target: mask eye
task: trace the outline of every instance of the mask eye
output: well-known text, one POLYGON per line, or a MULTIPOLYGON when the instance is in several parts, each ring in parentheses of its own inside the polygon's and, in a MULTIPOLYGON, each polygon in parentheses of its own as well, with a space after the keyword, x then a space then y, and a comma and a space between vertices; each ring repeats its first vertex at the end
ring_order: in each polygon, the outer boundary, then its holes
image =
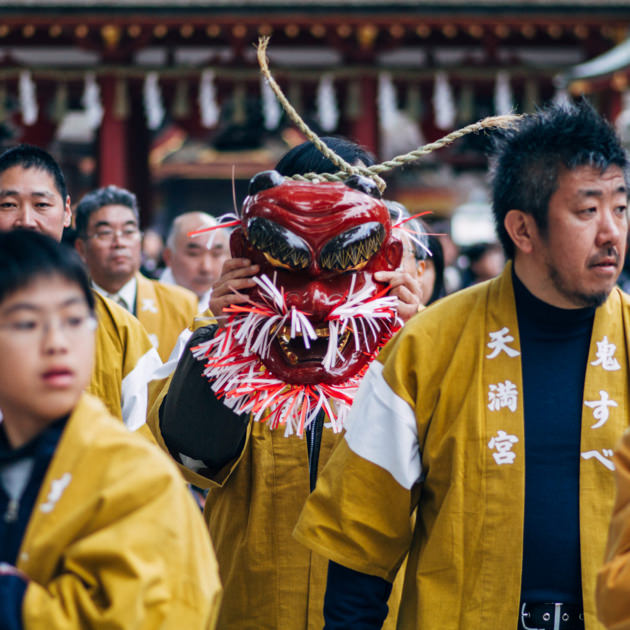
POLYGON ((322 249, 320 257, 320 266, 324 269, 330 271, 345 271, 361 269, 381 247, 385 237, 385 228, 380 222, 369 222, 353 228, 331 239, 322 249))
POLYGON ((304 240, 279 224, 264 218, 256 217, 250 220, 247 227, 249 240, 253 247, 260 251, 273 266, 295 270, 302 270, 308 268, 311 258, 310 251, 304 240))

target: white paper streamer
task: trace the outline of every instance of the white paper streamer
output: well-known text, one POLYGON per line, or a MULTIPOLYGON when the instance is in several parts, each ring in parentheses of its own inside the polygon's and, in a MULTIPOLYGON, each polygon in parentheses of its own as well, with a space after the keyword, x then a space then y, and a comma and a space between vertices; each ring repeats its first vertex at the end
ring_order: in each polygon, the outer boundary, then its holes
POLYGON ((154 130, 160 126, 165 116, 165 110, 162 101, 162 96, 160 91, 158 74, 155 72, 151 72, 146 75, 144 86, 144 101, 145 113, 149 129, 154 130))
POLYGON ((558 87, 555 92, 553 99, 553 103, 560 106, 570 104, 570 98, 567 89, 563 87, 558 87))
POLYGON ((32 79, 30 71, 26 70, 20 73, 19 80, 19 95, 20 107, 23 121, 25 125, 30 126, 36 122, 38 117, 38 106, 36 96, 36 86, 32 79))
POLYGON ((319 83, 317 93, 317 104, 318 120, 324 132, 333 132, 337 128, 339 116, 339 112, 337 104, 332 75, 327 73, 323 75, 319 83))
POLYGON ((202 72, 200 81, 199 96, 200 117, 202 126, 206 128, 214 127, 218 123, 220 111, 217 101, 214 83, 214 72, 210 70, 206 70, 202 72))
POLYGON ((440 129, 450 129, 455 125, 456 115, 452 90, 448 82, 448 78, 445 72, 441 71, 436 74, 434 88, 433 101, 435 120, 436 126, 440 129))
POLYGON ((264 125, 267 130, 271 130, 276 129, 281 119, 282 111, 279 103, 273 91, 264 77, 261 77, 261 92, 263 115, 264 125))
POLYGON ((391 77, 390 73, 380 73, 378 83, 378 107, 380 127, 384 130, 389 130, 394 127, 397 117, 397 99, 396 90, 391 77))
POLYGON ((513 98, 510 83, 509 73, 503 71, 499 71, 496 76, 494 97, 495 115, 507 115, 513 113, 513 98))
POLYGON ((94 73, 86 73, 85 80, 84 90, 82 98, 82 102, 88 123, 91 129, 95 129, 99 127, 101 123, 104 111, 101 103, 100 94, 100 88, 98 84, 94 73))

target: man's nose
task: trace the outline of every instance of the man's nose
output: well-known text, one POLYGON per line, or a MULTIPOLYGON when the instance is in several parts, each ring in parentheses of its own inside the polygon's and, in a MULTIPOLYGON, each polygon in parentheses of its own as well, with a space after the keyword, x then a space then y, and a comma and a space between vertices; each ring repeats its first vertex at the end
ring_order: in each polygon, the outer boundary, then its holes
POLYGON ((627 218, 621 216, 616 212, 616 208, 611 208, 603 212, 601 216, 598 233, 598 245, 604 245, 609 243, 613 244, 618 243, 621 237, 625 238, 627 234, 627 218))
POLYGON ((21 206, 17 219, 15 223, 15 227, 26 229, 37 229, 37 224, 35 220, 35 213, 32 207, 27 204, 21 206))
POLYGON ((54 354, 65 353, 68 349, 68 341, 66 333, 59 321, 53 322, 49 321, 44 327, 42 341, 45 354, 54 354))

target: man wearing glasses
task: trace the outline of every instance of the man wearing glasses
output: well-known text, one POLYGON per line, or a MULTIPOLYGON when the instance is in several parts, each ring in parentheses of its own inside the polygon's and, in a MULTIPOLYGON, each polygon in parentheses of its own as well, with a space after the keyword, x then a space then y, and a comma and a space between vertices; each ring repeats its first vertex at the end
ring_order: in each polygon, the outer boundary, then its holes
POLYGON ((197 298, 192 292, 177 286, 168 286, 146 278, 139 273, 141 261, 141 237, 137 201, 133 193, 115 186, 110 186, 90 192, 83 197, 76 208, 77 249, 87 265, 95 290, 118 303, 136 316, 146 329, 152 342, 163 360, 167 360, 180 332, 191 324, 197 311, 197 298))

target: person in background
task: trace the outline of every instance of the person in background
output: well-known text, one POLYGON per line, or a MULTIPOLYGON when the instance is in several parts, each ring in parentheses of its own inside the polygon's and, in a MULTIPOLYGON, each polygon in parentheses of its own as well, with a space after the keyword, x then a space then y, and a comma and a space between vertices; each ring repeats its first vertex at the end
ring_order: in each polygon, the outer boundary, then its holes
POLYGON ((419 307, 424 305, 423 283, 422 279, 426 269, 427 259, 429 255, 427 230, 425 225, 420 219, 411 219, 409 212, 406 207, 398 202, 390 200, 385 200, 393 225, 404 220, 398 228, 393 227, 393 232, 403 243, 403 254, 400 269, 411 277, 419 290, 419 307))
POLYGON ((428 247, 431 253, 425 260, 425 268, 421 279, 422 295, 423 297, 422 302, 426 307, 445 295, 444 280, 444 260, 441 242, 435 235, 429 233, 428 240, 428 247))
POLYGON ((197 310, 197 298, 193 293, 181 287, 165 285, 146 278, 139 273, 141 258, 141 236, 137 203, 135 194, 113 185, 93 191, 84 196, 76 207, 75 216, 77 235, 75 246, 86 264, 96 291, 114 301, 136 316, 144 327, 163 361, 167 360, 181 332, 192 322, 197 310))
POLYGON ((468 260, 468 267, 462 271, 462 288, 494 278, 500 274, 505 264, 505 256, 501 245, 497 242, 487 243, 477 243, 466 248, 463 254, 468 260))
MULTIPOLYGON (((147 421, 159 444, 177 459, 187 480, 209 490, 204 512, 217 554, 224 587, 224 596, 218 624, 220 630, 262 629, 317 630, 322 628, 322 607, 326 576, 326 564, 321 557, 295 541, 290 535, 317 471, 317 464, 312 470, 310 450, 317 449, 320 468, 343 435, 324 428, 320 443, 314 438, 301 439, 296 435, 284 437, 261 422, 254 422, 249 413, 238 414, 217 398, 203 375, 204 364, 193 357, 189 349, 217 334, 217 323, 213 320, 206 326, 199 326, 191 338, 170 381, 164 384, 147 421)), ((256 284, 252 278, 260 268, 244 258, 226 260, 221 278, 215 286, 211 300, 211 309, 220 325, 223 307, 247 300, 247 290, 256 284), (232 287, 243 293, 235 296, 232 287)), ((336 173, 336 167, 321 155, 312 143, 308 142, 291 150, 277 165, 284 175, 310 172, 314 169, 336 173)), ((420 302, 419 289, 409 273, 398 270, 393 272, 377 272, 374 277, 385 283, 395 276, 393 293, 398 297, 398 313, 404 321, 416 314, 420 302)), ((325 143, 349 163, 371 164, 371 157, 355 143, 339 138, 324 138, 325 143)), ((400 591, 394 588, 392 611, 385 625, 390 630, 395 624, 400 591)), ((300 278, 306 284, 308 276, 300 278)))
POLYGON ((164 241, 160 233, 155 228, 150 228, 144 231, 142 240, 141 263, 140 271, 145 276, 151 279, 159 279, 161 273, 164 267, 163 257, 164 241))
POLYGON ((195 293, 199 301, 199 312, 203 312, 208 308, 212 287, 220 276, 224 262, 230 258, 229 229, 225 227, 194 236, 188 236, 193 231, 218 225, 217 220, 211 215, 201 212, 189 212, 180 215, 174 220, 168 235, 163 256, 167 266, 160 278, 161 283, 179 285, 195 293))
POLYGON ((172 461, 144 439, 127 431, 111 416, 99 400, 84 392, 93 367, 96 324, 93 293, 77 253, 42 234, 20 230, 0 234, 0 407, 4 413, 0 429, 0 611, 0 630, 47 630, 124 628, 209 630, 214 627, 221 591, 216 562, 202 519, 172 461))
POLYGON ((597 610, 600 621, 611 630, 630 630, 630 624, 630 431, 626 431, 617 447, 613 460, 615 465, 616 497, 610 525, 605 562, 597 577, 597 610))
MULTIPOLYGON (((102 400, 113 415, 123 420, 128 429, 135 430, 146 421, 148 393, 146 385, 162 363, 157 351, 153 348, 146 332, 138 320, 112 301, 94 292, 98 325, 96 332, 96 355, 94 369, 87 390, 102 400)), ((24 229, 40 232, 60 241, 64 231, 71 223, 71 201, 66 189, 65 179, 59 165, 49 153, 33 145, 19 145, 0 154, 0 231, 24 229)))

